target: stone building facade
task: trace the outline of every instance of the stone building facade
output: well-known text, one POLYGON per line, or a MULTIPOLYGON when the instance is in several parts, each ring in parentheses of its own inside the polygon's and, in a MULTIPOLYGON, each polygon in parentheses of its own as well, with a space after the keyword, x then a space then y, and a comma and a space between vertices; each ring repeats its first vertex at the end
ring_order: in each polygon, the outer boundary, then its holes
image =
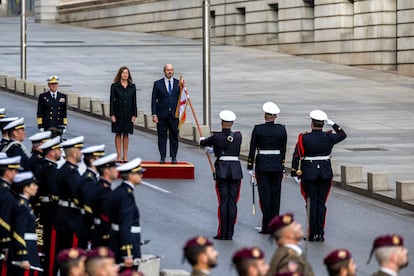
MULTIPOLYGON (((330 62, 380 70, 393 71, 406 75, 414 76, 414 1, 410 0, 210 0, 210 12, 211 40, 216 43, 262 48, 330 62)), ((53 0, 58 1, 56 18, 62 23, 94 28, 101 28, 162 34, 195 39, 202 39, 202 12, 203 0, 53 0)))

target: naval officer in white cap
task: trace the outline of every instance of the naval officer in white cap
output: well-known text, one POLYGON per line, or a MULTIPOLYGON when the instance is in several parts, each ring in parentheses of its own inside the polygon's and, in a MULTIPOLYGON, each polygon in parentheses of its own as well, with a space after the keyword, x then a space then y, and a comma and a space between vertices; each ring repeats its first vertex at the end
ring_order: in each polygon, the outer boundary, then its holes
POLYGON ((267 230, 267 226, 272 219, 279 214, 281 193, 281 187, 284 171, 284 167, 287 139, 287 133, 284 125, 275 123, 277 116, 280 112, 279 106, 272 102, 267 102, 263 104, 264 117, 265 123, 254 126, 251 137, 250 144, 250 148, 248 157, 247 168, 252 177, 256 176, 261 210, 263 215, 262 220, 262 227, 260 233, 265 234, 270 234, 267 230), (255 162, 255 171, 253 174, 253 165, 255 162))
POLYGON ((324 231, 326 211, 325 205, 332 183, 333 174, 330 159, 333 146, 346 138, 346 132, 337 124, 328 118, 327 114, 323 111, 319 110, 313 110, 309 115, 311 119, 311 132, 301 133, 298 137, 298 139, 292 159, 292 166, 291 175, 294 177, 299 177, 303 196, 309 209, 309 226, 308 241, 324 242, 325 238, 324 231), (325 122, 335 130, 323 131, 323 127, 325 122))
POLYGON ((214 153, 217 158, 215 162, 216 182, 216 188, 218 195, 219 206, 218 215, 219 224, 216 236, 213 238, 220 240, 232 240, 237 216, 237 203, 239 196, 241 180, 243 176, 239 158, 242 139, 241 133, 232 131, 231 128, 237 116, 230 110, 222 110, 219 115, 222 129, 220 132, 215 132, 208 139, 200 138, 200 145, 204 147, 212 145, 214 153))

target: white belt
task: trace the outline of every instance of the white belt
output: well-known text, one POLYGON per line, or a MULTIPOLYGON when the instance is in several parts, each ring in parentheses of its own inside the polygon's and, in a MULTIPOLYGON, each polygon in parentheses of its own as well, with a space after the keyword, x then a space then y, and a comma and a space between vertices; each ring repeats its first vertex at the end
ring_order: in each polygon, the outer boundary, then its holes
POLYGON ((258 152, 259 154, 268 155, 278 155, 280 154, 280 150, 260 150, 259 148, 258 152))
POLYGON ((310 161, 324 160, 328 160, 332 157, 328 155, 329 156, 322 156, 306 157, 306 155, 303 159, 303 160, 310 161))
POLYGON ((76 209, 80 209, 79 207, 74 204, 74 203, 63 200, 59 200, 58 202, 58 206, 59 205, 63 207, 70 207, 76 209))
POLYGON ((237 156, 220 156, 219 159, 221 161, 239 161, 239 157, 237 156))
MULTIPOLYGON (((130 231, 132 233, 140 233, 141 231, 141 227, 139 226, 131 226, 130 231)), ((111 224, 111 229, 114 231, 119 231, 119 225, 117 224, 111 224)))
POLYGON ((28 241, 29 240, 33 241, 37 241, 37 234, 35 233, 25 233, 24 236, 24 240, 28 241))
POLYGON ((43 196, 41 196, 40 199, 40 201, 45 203, 50 202, 50 201, 49 197, 43 196))
POLYGON ((80 209, 80 211, 81 215, 85 215, 86 213, 87 212, 83 209, 80 209))
POLYGON ((99 225, 101 224, 101 220, 98 218, 94 218, 94 224, 99 225))

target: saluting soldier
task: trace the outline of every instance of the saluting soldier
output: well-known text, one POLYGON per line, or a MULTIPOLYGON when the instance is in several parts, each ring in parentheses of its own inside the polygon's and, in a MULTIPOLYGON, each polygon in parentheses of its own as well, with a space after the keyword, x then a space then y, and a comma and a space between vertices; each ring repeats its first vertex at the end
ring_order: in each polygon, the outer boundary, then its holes
POLYGON ((278 247, 271 259, 270 264, 270 268, 267 275, 272 276, 276 273, 285 272, 297 272, 302 274, 305 276, 313 276, 314 274, 313 269, 306 259, 300 246, 300 242, 303 238, 304 234, 301 224, 294 220, 293 214, 287 213, 276 217, 272 219, 267 228, 273 237, 274 237, 278 247))
POLYGON ((29 169, 29 158, 30 154, 23 143, 26 135, 24 122, 24 118, 21 118, 11 122, 4 127, 4 130, 7 131, 10 140, 7 145, 2 148, 2 152, 6 153, 8 157, 21 156, 21 165, 25 171, 29 169))
POLYGON ((326 203, 332 183, 333 174, 331 164, 331 153, 334 145, 342 141, 346 138, 346 133, 340 126, 333 121, 329 119, 326 113, 320 110, 313 110, 310 114, 312 131, 308 133, 301 133, 298 138, 292 160, 292 167, 291 176, 300 178, 301 191, 309 211, 309 227, 308 240, 311 241, 323 242, 325 239, 324 232, 326 213, 326 203), (335 132, 329 131, 323 131, 324 121, 332 127, 335 132))
POLYGON ((41 145, 39 147, 42 152, 42 161, 41 168, 37 176, 38 182, 39 180, 38 200, 35 206, 36 215, 39 217, 39 225, 43 230, 42 239, 43 243, 40 248, 44 256, 41 260, 45 269, 44 274, 48 276, 51 275, 56 267, 55 261, 56 249, 56 230, 54 226, 54 222, 58 200, 58 195, 56 179, 57 170, 57 163, 61 157, 61 152, 60 137, 58 136, 47 141, 41 145))
POLYGON ((262 222, 262 228, 260 233, 265 234, 269 234, 266 228, 272 218, 279 214, 280 208, 281 187, 284 171, 284 165, 287 139, 287 135, 285 126, 280 124, 274 124, 280 110, 277 105, 271 102, 266 102, 263 107, 265 123, 255 126, 252 132, 250 143, 250 147, 247 165, 250 174, 256 178, 259 192, 260 206, 263 215, 262 222), (255 171, 253 174, 253 166, 255 160, 255 171))
POLYGON ((88 201, 91 205, 93 214, 94 227, 92 237, 92 247, 95 248, 102 246, 109 247, 109 236, 111 228, 111 224, 109 218, 109 199, 111 198, 112 192, 111 186, 112 182, 116 180, 118 176, 118 171, 116 170, 117 164, 116 162, 118 154, 114 153, 100 158, 92 163, 96 167, 99 174, 99 179, 92 194, 88 197, 88 201))
POLYGON ((10 255, 10 269, 11 275, 22 276, 27 276, 32 275, 37 276, 42 270, 40 263, 37 246, 36 222, 36 217, 28 200, 36 195, 38 188, 37 182, 31 172, 23 172, 18 174, 14 177, 14 181, 12 185, 12 189, 15 193, 17 197, 17 204, 18 206, 14 222, 12 227, 13 231, 13 240, 10 255))
POLYGON ((141 258, 141 250, 140 246, 141 242, 141 235, 140 216, 134 195, 134 188, 141 183, 144 170, 141 165, 141 158, 137 158, 116 168, 118 169, 122 179, 122 183, 114 190, 109 201, 111 226, 110 239, 110 247, 115 253, 118 263, 123 263, 127 269, 134 267, 134 259, 141 258))
POLYGON ((222 110, 219 115, 221 122, 222 132, 213 132, 213 135, 206 139, 203 137, 200 138, 200 145, 204 147, 207 146, 213 146, 214 153, 217 158, 215 162, 216 180, 216 189, 219 203, 218 212, 218 216, 219 224, 217 234, 213 239, 226 240, 232 240, 237 216, 237 204, 239 197, 241 181, 243 177, 242 171, 239 159, 242 136, 240 132, 233 132, 231 128, 237 116, 231 110, 222 110))
POLYGON ((83 160, 86 166, 86 170, 81 177, 78 193, 79 195, 79 205, 81 208, 81 216, 78 234, 79 234, 79 241, 78 246, 84 249, 90 249, 91 243, 90 245, 94 223, 93 222, 93 212, 91 204, 88 200, 95 191, 99 175, 96 168, 92 163, 100 157, 102 157, 105 153, 105 145, 97 145, 88 147, 82 149, 81 152, 84 156, 83 160))
POLYGON ((15 176, 20 168, 20 161, 21 157, 19 156, 8 158, 6 154, 0 153, 1 156, 0 161, 0 219, 3 223, 0 223, 0 253, 2 256, 0 267, 0 275, 7 275, 7 266, 6 262, 8 257, 8 252, 11 247, 12 235, 12 221, 17 211, 17 204, 16 200, 11 191, 11 186, 13 182, 15 176))
POLYGON ((56 236, 56 253, 67 248, 78 247, 78 240, 77 233, 79 229, 80 213, 78 192, 81 178, 78 169, 78 164, 82 159, 81 149, 83 146, 84 136, 79 136, 65 141, 61 143, 61 147, 64 149, 66 157, 66 161, 57 172, 56 179, 59 200, 58 203, 55 220, 56 236))
POLYGON ((39 95, 38 101, 37 112, 37 122, 39 130, 42 131, 47 130, 51 127, 61 128, 65 128, 67 124, 67 96, 64 94, 58 91, 58 87, 59 77, 55 76, 50 76, 47 80, 49 89, 50 90, 39 95))
POLYGON ((4 127, 11 122, 16 120, 19 118, 17 117, 1 117, 0 120, 0 130, 2 135, 0 145, 0 151, 1 151, 3 147, 7 145, 10 139, 9 140, 8 134, 6 130, 4 130, 4 127))

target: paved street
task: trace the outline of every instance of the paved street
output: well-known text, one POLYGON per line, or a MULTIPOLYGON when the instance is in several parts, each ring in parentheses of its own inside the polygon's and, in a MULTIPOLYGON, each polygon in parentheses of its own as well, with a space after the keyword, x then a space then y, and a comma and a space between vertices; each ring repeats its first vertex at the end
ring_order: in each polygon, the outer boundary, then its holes
MULTIPOLYGON (((189 270, 189 264, 182 264, 182 246, 189 237, 202 234, 212 238, 215 234, 217 223, 217 201, 211 173, 203 151, 190 145, 180 144, 179 154, 183 160, 187 160, 195 165, 195 180, 177 180, 145 179, 145 183, 136 189, 135 193, 140 210, 143 239, 150 239, 151 242, 143 247, 143 253, 161 256, 161 268, 180 268, 189 270)), ((317 275, 322 276, 327 275, 322 264, 323 257, 331 251, 339 247, 344 247, 350 249, 359 267, 358 272, 360 276, 370 275, 377 267, 374 258, 369 265, 366 264, 373 240, 376 236, 386 233, 398 233, 402 235, 410 252, 414 252, 414 213, 354 194, 334 187, 328 202, 326 242, 308 244, 308 257, 317 275)), ((245 176, 240 196, 238 220, 233 241, 214 241, 215 245, 220 253, 220 263, 212 275, 236 275, 230 264, 232 254, 241 247, 256 245, 262 247, 269 261, 275 247, 266 236, 258 234, 254 227, 260 226, 261 215, 257 206, 257 216, 252 216, 251 195, 251 188, 248 183, 247 171, 243 171, 245 176)), ((70 127, 64 137, 69 138, 80 135, 85 135, 85 145, 106 144, 106 152, 111 153, 115 151, 109 123, 72 112, 68 114, 74 127, 70 127)), ((288 176, 283 182, 281 212, 293 212, 300 223, 305 223, 305 214, 304 203, 298 187, 288 176)), ((153 160, 158 156, 156 138, 152 135, 136 130, 130 141, 130 158, 140 157, 144 160, 153 160)), ((36 102, 0 90, 0 100, 7 108, 8 116, 23 116, 30 118, 29 114, 35 114, 36 102)), ((37 132, 35 121, 26 120, 27 137, 37 132)), ((410 276, 414 275, 414 269, 412 265, 399 275, 410 276)), ((26 144, 29 149, 30 144, 27 140, 26 144)), ((243 161, 243 169, 247 166, 243 161)))

